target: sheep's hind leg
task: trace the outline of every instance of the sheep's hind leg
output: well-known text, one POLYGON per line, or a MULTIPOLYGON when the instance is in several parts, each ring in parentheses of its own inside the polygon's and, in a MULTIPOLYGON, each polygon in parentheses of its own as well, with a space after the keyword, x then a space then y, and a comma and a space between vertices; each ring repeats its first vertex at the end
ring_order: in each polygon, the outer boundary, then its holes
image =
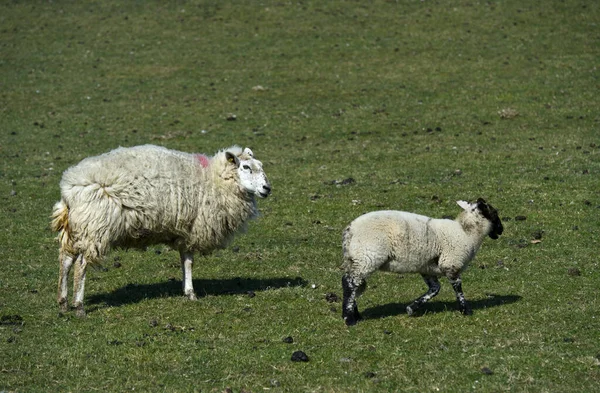
POLYGON ((188 297, 191 300, 196 300, 196 296, 194 291, 192 278, 193 252, 185 251, 180 251, 180 257, 182 268, 182 275, 183 273, 182 282, 184 295, 188 297))
POLYGON ((85 283, 87 262, 83 255, 79 255, 75 261, 74 282, 74 288, 73 290, 74 294, 73 305, 76 310, 76 315, 79 317, 83 317, 86 315, 83 302, 84 296, 85 283))
POLYGON ((59 312, 64 313, 68 311, 68 286, 68 278, 71 267, 75 258, 73 256, 67 255, 61 251, 59 258, 59 273, 58 290, 58 294, 57 299, 59 307, 59 312))
POLYGON ((455 276, 449 276, 448 278, 455 292, 456 297, 459 307, 460 312, 464 315, 472 315, 472 311, 465 298, 462 288, 462 281, 459 275, 455 276))
POLYGON ((348 274, 344 274, 342 278, 343 296, 343 305, 342 316, 347 326, 353 326, 362 318, 359 313, 356 301, 357 298, 364 289, 367 283, 362 279, 351 278, 348 274))
POLYGON ((415 300, 408 306, 406 308, 407 313, 409 316, 414 314, 414 312, 424 304, 434 297, 439 293, 440 289, 440 284, 436 276, 422 275, 422 276, 428 287, 428 291, 423 295, 415 300))

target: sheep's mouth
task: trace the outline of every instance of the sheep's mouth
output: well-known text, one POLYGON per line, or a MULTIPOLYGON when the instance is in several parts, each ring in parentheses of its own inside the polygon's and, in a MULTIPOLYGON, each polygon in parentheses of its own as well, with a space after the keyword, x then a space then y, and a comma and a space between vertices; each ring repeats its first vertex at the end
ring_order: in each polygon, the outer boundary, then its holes
POLYGON ((271 193, 266 193, 258 192, 258 195, 262 198, 267 198, 270 194, 271 193))

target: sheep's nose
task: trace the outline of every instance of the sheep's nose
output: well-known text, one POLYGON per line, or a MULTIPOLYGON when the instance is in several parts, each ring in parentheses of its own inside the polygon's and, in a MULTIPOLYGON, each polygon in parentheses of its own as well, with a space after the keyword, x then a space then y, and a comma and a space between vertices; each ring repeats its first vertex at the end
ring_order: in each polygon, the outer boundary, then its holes
POLYGON ((263 185, 263 189, 268 193, 266 194, 270 194, 271 192, 271 186, 269 185, 263 185))

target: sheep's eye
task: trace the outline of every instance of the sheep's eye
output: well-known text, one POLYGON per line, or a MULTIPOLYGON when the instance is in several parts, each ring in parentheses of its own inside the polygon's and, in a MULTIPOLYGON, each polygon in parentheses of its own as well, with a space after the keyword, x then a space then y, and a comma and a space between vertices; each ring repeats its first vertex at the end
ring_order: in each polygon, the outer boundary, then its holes
POLYGON ((243 169, 247 170, 251 170, 251 168, 247 165, 243 165, 243 169))

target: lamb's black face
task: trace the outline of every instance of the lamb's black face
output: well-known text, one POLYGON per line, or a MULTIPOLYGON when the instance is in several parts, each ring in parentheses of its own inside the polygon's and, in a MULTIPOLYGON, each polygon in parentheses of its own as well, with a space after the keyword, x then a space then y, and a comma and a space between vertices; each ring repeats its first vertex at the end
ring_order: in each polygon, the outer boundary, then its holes
POLYGON ((498 216, 497 210, 492 206, 486 203, 486 201, 482 198, 477 199, 477 206, 480 211, 485 218, 489 220, 492 224, 492 228, 489 234, 490 238, 497 239, 503 232, 503 226, 498 216))

